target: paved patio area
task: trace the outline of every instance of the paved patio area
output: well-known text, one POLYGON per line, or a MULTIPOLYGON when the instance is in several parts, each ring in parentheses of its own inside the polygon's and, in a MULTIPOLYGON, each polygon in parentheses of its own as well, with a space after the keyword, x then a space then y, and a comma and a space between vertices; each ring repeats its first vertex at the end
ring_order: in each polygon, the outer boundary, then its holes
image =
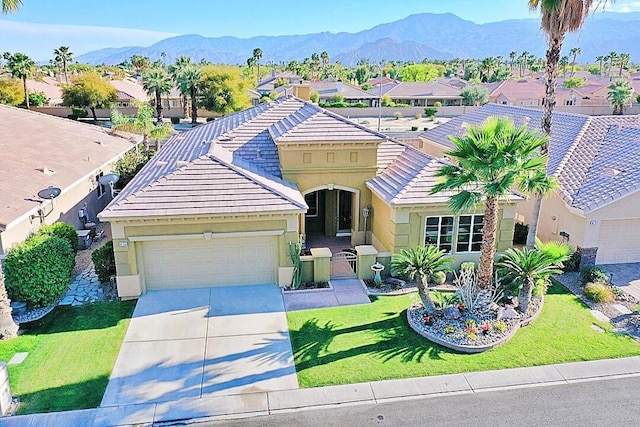
POLYGON ((186 398, 197 398, 292 389, 298 386, 282 296, 279 288, 274 285, 227 287, 148 292, 139 299, 103 399, 101 407, 128 404, 137 404, 163 402, 186 398))
POLYGON ((361 283, 358 279, 345 279, 335 280, 333 279, 329 281, 333 289, 326 289, 306 291, 297 291, 283 292, 285 307, 287 311, 348 305, 363 304, 367 304, 371 302, 366 291, 361 283))
POLYGON ((640 263, 626 263, 624 264, 604 264, 599 266, 609 274, 613 274, 612 283, 629 294, 640 300, 640 263))

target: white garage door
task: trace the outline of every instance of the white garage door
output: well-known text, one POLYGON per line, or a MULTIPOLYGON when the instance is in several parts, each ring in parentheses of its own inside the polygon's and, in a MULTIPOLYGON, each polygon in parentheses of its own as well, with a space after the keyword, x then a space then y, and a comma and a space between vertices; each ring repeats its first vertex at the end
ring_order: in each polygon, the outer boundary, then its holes
POLYGON ((144 242, 142 246, 142 256, 144 267, 146 285, 148 290, 217 286, 268 284, 276 284, 277 250, 277 238, 273 236, 260 236, 254 237, 214 238, 210 240, 173 240, 144 242))
POLYGON ((628 220, 603 220, 600 225, 597 258, 597 263, 601 264, 616 263, 640 262, 640 219, 630 219, 628 220))

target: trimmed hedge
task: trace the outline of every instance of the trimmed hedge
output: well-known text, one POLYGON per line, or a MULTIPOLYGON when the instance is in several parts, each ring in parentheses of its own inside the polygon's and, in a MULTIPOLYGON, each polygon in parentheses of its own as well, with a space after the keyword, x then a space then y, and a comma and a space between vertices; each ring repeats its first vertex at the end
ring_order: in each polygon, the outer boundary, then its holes
POLYGON ((68 241, 74 252, 77 252, 78 248, 78 237, 77 230, 72 226, 63 222, 57 222, 51 225, 46 225, 40 228, 37 233, 39 235, 54 235, 64 239, 68 241))
POLYGON ((91 257, 94 264, 96 273, 101 283, 109 282, 109 277, 116 274, 115 258, 113 248, 113 241, 108 241, 106 244, 92 252, 91 257))
POLYGON ((71 280, 71 274, 75 260, 75 254, 68 240, 52 234, 38 234, 14 247, 7 255, 4 262, 5 280, 7 291, 11 300, 25 302, 31 307, 37 307, 46 306, 52 303, 65 292, 71 280))

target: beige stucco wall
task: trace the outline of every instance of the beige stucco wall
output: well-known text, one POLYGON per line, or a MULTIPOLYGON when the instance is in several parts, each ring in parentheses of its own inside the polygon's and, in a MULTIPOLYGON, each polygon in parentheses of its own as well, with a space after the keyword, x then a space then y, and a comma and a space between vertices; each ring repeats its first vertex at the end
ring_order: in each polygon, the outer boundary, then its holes
POLYGON ((113 238, 117 273, 119 284, 121 278, 125 278, 125 283, 131 276, 138 276, 137 281, 141 293, 145 292, 143 271, 138 264, 141 258, 139 253, 142 243, 135 238, 157 236, 161 239, 179 239, 181 235, 187 235, 212 233, 216 234, 233 233, 246 233, 268 231, 278 232, 278 266, 287 267, 291 265, 288 255, 288 242, 298 242, 298 214, 293 213, 279 216, 257 216, 240 218, 236 217, 200 218, 171 218, 154 220, 122 221, 112 221, 111 226, 113 238))
POLYGON ((60 195, 52 201, 45 201, 42 206, 45 217, 42 224, 38 216, 38 209, 41 205, 34 201, 33 208, 28 212, 7 225, 6 229, 0 233, 0 257, 16 244, 21 242, 34 233, 44 224, 52 224, 58 221, 66 222, 78 228, 81 226, 78 215, 78 211, 86 202, 90 219, 95 222, 97 213, 105 207, 112 198, 108 187, 102 197, 98 198, 97 191, 98 184, 95 178, 100 172, 108 173, 112 171, 113 162, 109 162, 83 177, 70 186, 63 189, 60 195))
MULTIPOLYGON (((390 206, 374 194, 373 199, 373 245, 380 251, 388 250, 394 254, 403 249, 424 245, 425 227, 425 217, 434 216, 451 215, 450 209, 445 205, 419 206, 403 208, 395 208, 390 206)), ((497 251, 501 253, 512 246, 513 235, 517 205, 513 203, 500 203, 497 239, 497 251)), ((465 261, 478 261, 480 252, 466 253, 458 253, 454 251, 452 255, 455 259, 456 266, 465 261)), ((481 208, 475 211, 459 213, 459 215, 483 213, 481 208)), ((457 222, 454 231, 454 236, 457 235, 457 222)))
POLYGON ((584 247, 597 247, 598 243, 600 226, 603 220, 628 219, 635 219, 640 218, 640 191, 636 191, 635 193, 630 195, 611 204, 605 206, 586 215, 584 238, 584 247))

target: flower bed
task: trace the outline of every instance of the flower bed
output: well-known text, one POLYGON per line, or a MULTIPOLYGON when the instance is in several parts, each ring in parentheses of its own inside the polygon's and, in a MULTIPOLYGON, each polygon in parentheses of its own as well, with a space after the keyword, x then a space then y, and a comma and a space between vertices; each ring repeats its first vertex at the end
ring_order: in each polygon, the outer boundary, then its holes
POLYGON ((457 319, 447 319, 440 312, 433 316, 427 316, 421 303, 416 303, 407 310, 407 320, 412 329, 422 336, 435 343, 459 352, 470 353, 479 353, 496 347, 510 340, 521 326, 526 326, 538 317, 542 311, 543 302, 542 298, 532 298, 531 307, 524 317, 512 319, 498 319, 494 313, 484 315, 464 309, 460 311, 461 316, 457 319))

